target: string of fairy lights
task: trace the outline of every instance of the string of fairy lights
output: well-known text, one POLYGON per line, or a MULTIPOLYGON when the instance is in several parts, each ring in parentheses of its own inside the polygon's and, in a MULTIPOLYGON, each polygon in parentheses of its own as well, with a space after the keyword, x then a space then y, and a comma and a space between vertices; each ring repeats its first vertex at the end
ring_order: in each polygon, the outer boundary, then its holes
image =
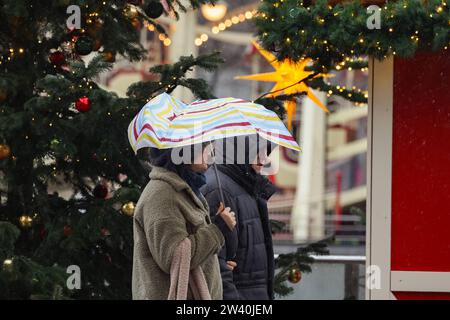
MULTIPOLYGON (((221 21, 217 23, 211 27, 211 32, 214 34, 218 34, 226 30, 231 27, 236 25, 253 19, 258 13, 256 9, 252 9, 254 10, 249 10, 236 14, 221 21)), ((210 39, 207 34, 203 33, 198 37, 194 40, 195 46, 201 46, 210 39)))
MULTIPOLYGON (((158 38, 158 40, 162 42, 164 46, 168 47, 169 46, 172 44, 172 41, 169 36, 168 36, 163 33, 159 33, 158 38)), ((144 22, 144 26, 148 31, 153 32, 155 32, 156 29, 154 25, 149 23, 146 21, 144 22)))
MULTIPOLYGON (((310 51, 311 47, 317 48, 321 47, 324 52, 330 52, 336 49, 329 40, 311 36, 313 31, 311 26, 319 27, 326 24, 325 16, 338 19, 342 16, 341 6, 337 10, 335 6, 328 5, 326 10, 321 12, 322 16, 318 13, 318 7, 314 8, 311 5, 303 8, 310 14, 303 14, 304 17, 309 16, 314 9, 316 25, 311 25, 305 29, 299 29, 296 36, 303 40, 311 40, 310 47, 289 50, 292 40, 288 32, 283 35, 280 31, 280 36, 282 40, 277 43, 280 54, 280 58, 287 57, 293 57, 297 60, 304 58, 304 53, 310 51), (290 52, 296 50, 300 52, 290 52)), ((263 26, 262 21, 267 21, 269 26, 272 22, 279 21, 281 25, 287 21, 290 21, 278 30, 295 30, 296 20, 300 13, 303 6, 303 1, 297 2, 294 0, 279 0, 273 3, 267 1, 264 5, 264 9, 260 10, 257 23, 260 27, 260 38, 265 45, 270 45, 266 41, 269 35, 268 30, 270 29, 263 26), (292 7, 290 10, 282 8, 285 7, 292 7)), ((379 52, 378 58, 386 59, 389 54, 398 55, 394 45, 390 44, 387 45, 375 40, 376 34, 368 32, 361 32, 359 37, 355 39, 355 48, 358 50, 375 44, 374 49, 379 52)), ((411 5, 408 1, 385 3, 385 5, 377 8, 384 16, 392 21, 396 20, 398 13, 394 10, 410 10, 411 5)), ((435 7, 426 8, 430 11, 428 15, 430 19, 437 19, 439 16, 448 11, 448 6, 447 1, 443 0, 435 7)), ((403 25, 401 29, 407 30, 408 29, 413 30, 409 37, 412 45, 418 48, 420 40, 422 40, 418 24, 414 30, 413 22, 411 22, 411 28, 403 25)), ((389 27, 387 30, 392 37, 396 36, 396 27, 389 27)), ((340 64, 336 64, 336 70, 340 70, 345 66, 340 64)), ((351 16, 357 18, 358 13, 352 11, 351 16)), ((350 50, 351 56, 359 53, 354 50, 350 50)), ((433 33, 437 37, 441 31, 437 30, 433 33)), ((447 50, 450 43, 443 46, 443 50, 447 50)), ((347 59, 345 54, 341 57, 347 59)), ((447 25, 450 26, 450 19, 447 25)), ((317 31, 317 36, 321 33, 317 31)))
POLYGON ((8 52, 7 50, 7 55, 3 56, 2 54, 0 57, 0 65, 6 62, 8 62, 12 60, 17 54, 21 55, 25 53, 25 49, 21 47, 19 48, 9 48, 8 52))
MULTIPOLYGON (((218 34, 223 31, 224 31, 233 26, 250 20, 254 18, 257 14, 257 10, 256 9, 252 10, 247 10, 236 14, 215 24, 215 25, 211 27, 211 32, 214 34, 218 34)), ((194 44, 197 46, 201 46, 209 40, 209 36, 205 33, 203 33, 194 40, 194 44)), ((158 34, 158 39, 167 47, 171 45, 172 41, 169 36, 162 33, 158 34)), ((145 21, 144 26, 147 30, 151 32, 155 32, 156 30, 155 26, 145 21)))
MULTIPOLYGON (((248 10, 234 15, 217 23, 211 27, 211 32, 214 34, 218 34, 223 31, 224 31, 233 26, 250 20, 254 18, 257 14, 257 10, 255 9, 253 10, 248 10)), ((194 44, 197 46, 201 46, 209 40, 209 36, 205 33, 203 33, 194 40, 194 44)), ((162 42, 164 46, 168 47, 173 43, 169 36, 162 33, 158 34, 158 40, 162 42)), ((155 26, 145 21, 144 26, 147 30, 151 32, 155 32, 156 30, 155 26)))

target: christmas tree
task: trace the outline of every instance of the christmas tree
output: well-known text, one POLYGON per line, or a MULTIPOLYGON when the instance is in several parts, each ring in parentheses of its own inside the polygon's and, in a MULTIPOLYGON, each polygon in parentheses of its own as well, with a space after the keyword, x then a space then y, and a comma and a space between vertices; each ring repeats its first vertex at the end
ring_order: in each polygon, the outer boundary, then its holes
MULTIPOLYGON (((149 99, 162 92, 171 92, 178 86, 189 88, 197 98, 212 98, 207 85, 203 80, 189 77, 188 73, 195 67, 212 70, 222 61, 217 53, 196 57, 191 56, 183 57, 175 64, 154 66, 149 72, 155 75, 156 80, 134 83, 129 88, 126 97, 120 97, 99 87, 96 81, 98 74, 111 68, 117 55, 133 62, 144 58, 147 54, 139 41, 139 27, 144 24, 151 25, 160 33, 166 32, 154 19, 165 13, 174 17, 188 9, 176 0, 157 1, 153 0, 135 1, 114 0, 110 1, 77 0, 71 1, 5 0, 0 2, 0 269, 0 299, 44 299, 55 298, 110 299, 126 299, 131 297, 132 235, 132 217, 135 203, 147 181, 148 173, 129 147, 126 130, 130 120, 149 99), (49 190, 49 186, 64 184, 70 192, 68 197, 49 190), (77 286, 76 278, 71 283, 76 290, 69 290, 66 282, 69 276, 80 271, 81 286, 77 286), (74 26, 68 26, 71 18, 74 26)), ((190 0, 190 5, 195 9, 208 0, 190 0)))

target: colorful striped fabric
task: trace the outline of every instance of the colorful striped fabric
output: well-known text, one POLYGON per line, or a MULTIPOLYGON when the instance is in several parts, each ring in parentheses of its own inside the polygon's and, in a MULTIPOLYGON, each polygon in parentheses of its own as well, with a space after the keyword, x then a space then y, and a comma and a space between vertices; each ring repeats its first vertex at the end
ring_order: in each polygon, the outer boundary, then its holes
POLYGON ((296 150, 300 150, 298 144, 275 113, 265 108, 261 105, 240 99, 228 98, 196 101, 188 105, 168 94, 164 93, 155 97, 144 106, 131 122, 128 129, 128 138, 134 151, 147 147, 162 149, 178 147, 230 137, 245 135, 258 134, 263 138, 285 147, 296 150))

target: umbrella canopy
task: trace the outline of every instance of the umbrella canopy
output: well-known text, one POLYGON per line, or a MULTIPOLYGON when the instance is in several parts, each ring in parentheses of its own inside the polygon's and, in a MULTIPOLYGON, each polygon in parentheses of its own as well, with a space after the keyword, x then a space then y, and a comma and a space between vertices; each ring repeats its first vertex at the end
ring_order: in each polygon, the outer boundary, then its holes
POLYGON ((142 148, 150 147, 161 149, 173 148, 237 136, 257 134, 263 138, 279 145, 298 151, 300 148, 297 143, 278 116, 273 112, 261 105, 240 99, 230 97, 226 98, 207 100, 198 100, 188 105, 166 93, 162 93, 154 98, 145 105, 130 123, 128 130, 128 137, 134 152, 142 148))

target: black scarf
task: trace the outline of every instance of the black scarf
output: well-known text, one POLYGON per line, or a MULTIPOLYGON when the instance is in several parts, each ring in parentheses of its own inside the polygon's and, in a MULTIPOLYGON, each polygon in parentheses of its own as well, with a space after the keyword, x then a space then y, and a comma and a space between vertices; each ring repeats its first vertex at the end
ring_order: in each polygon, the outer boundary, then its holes
POLYGON ((219 170, 228 176, 241 186, 251 195, 256 198, 261 198, 267 200, 275 193, 276 189, 274 185, 265 177, 255 172, 252 167, 248 164, 227 164, 225 165, 218 165, 218 170, 219 170))
POLYGON ((187 170, 182 171, 180 175, 181 178, 189 185, 196 195, 200 198, 200 193, 201 195, 200 189, 205 183, 206 185, 206 177, 204 173, 196 172, 193 171, 189 169, 185 169, 187 170))

